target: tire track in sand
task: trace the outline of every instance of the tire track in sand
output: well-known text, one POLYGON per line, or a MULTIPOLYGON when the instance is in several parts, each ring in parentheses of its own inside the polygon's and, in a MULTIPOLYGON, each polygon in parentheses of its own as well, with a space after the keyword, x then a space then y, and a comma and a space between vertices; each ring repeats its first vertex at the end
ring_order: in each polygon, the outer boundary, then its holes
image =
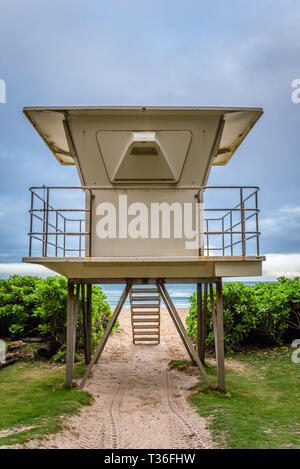
POLYGON ((118 390, 111 403, 109 408, 108 415, 110 424, 107 423, 106 426, 107 430, 106 435, 110 437, 108 443, 103 447, 108 447, 113 449, 117 449, 124 448, 124 444, 122 435, 122 431, 120 423, 120 418, 119 414, 120 406, 123 400, 125 393, 127 389, 127 371, 126 368, 123 372, 118 390))
POLYGON ((170 412, 169 416, 170 420, 171 432, 169 432, 170 442, 173 448, 184 448, 191 447, 195 449, 208 447, 203 444, 200 436, 203 431, 202 427, 200 432, 197 431, 198 424, 197 413, 196 415, 196 419, 193 418, 194 414, 190 412, 189 405, 184 397, 180 388, 178 385, 174 385, 170 373, 167 369, 162 372, 162 386, 164 393, 164 400, 166 405, 170 412))

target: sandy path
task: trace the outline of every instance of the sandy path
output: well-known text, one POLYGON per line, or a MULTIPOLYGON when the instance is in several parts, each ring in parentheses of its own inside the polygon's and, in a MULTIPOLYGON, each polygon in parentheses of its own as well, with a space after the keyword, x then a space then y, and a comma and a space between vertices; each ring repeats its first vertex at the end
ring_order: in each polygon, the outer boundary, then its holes
MULTIPOLYGON (((161 449, 166 448, 210 448, 214 446, 206 426, 206 421, 197 414, 186 399, 197 379, 167 369, 170 359, 183 359, 188 357, 175 328, 166 310, 162 310, 161 323, 161 343, 157 345, 132 345, 130 314, 129 309, 124 309, 120 315, 121 333, 115 333, 109 340, 98 364, 87 382, 86 389, 91 392, 95 400, 92 406, 84 408, 79 415, 66 420, 64 432, 51 436, 46 440, 29 442, 27 447, 34 448, 138 448, 148 449, 155 448, 161 449)), ((183 319, 187 311, 181 309, 180 313, 183 319)))

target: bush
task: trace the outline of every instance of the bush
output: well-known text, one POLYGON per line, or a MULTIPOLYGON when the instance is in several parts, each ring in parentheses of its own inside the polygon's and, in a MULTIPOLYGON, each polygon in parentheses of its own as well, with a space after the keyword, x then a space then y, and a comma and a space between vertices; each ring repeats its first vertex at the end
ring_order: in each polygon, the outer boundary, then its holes
POLYGON ((33 309, 32 314, 37 318, 39 323, 38 328, 40 334, 46 336, 50 335, 61 341, 63 341, 66 322, 67 298, 67 278, 59 276, 55 276, 53 277, 49 277, 37 283, 36 292, 37 303, 35 308, 33 309))
MULTIPOLYGON (((279 278, 277 282, 269 283, 260 282, 252 286, 247 285, 241 282, 226 282, 223 286, 224 337, 226 351, 241 345, 248 344, 254 345, 258 344, 265 345, 273 344, 280 345, 284 342, 295 337, 295 330, 300 331, 300 278, 291 279, 279 278)), ((191 307, 186 321, 189 335, 196 341, 197 337, 197 298, 195 292, 190 299, 191 307)), ((207 332, 206 345, 212 347, 214 343, 210 302, 208 297, 207 332)))
POLYGON ((36 289, 40 279, 37 277, 26 276, 22 277, 15 275, 6 280, 0 279, 0 337, 16 337, 21 336, 24 332, 28 332, 32 329, 36 329, 38 325, 38 320, 32 313, 37 305, 37 300, 36 289))
MULTIPOLYGON (((44 279, 36 277, 22 277, 15 275, 6 280, 0 280, 0 337, 16 338, 34 333, 49 338, 54 338, 58 340, 62 343, 65 343, 65 339, 67 299, 67 278, 60 276, 55 276, 44 279)), ((111 309, 102 290, 99 286, 92 286, 92 348, 96 347, 111 316, 111 309)), ((79 344, 83 344, 83 327, 81 298, 80 298, 78 318, 77 339, 79 344)))

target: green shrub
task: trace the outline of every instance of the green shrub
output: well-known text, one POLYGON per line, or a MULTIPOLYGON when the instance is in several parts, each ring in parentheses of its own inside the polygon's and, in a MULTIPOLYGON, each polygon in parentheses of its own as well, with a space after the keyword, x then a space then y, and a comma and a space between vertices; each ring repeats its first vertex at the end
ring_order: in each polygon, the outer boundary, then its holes
POLYGON ((55 276, 53 277, 49 277, 37 283, 36 290, 37 303, 31 314, 38 319, 39 323, 38 327, 40 334, 45 336, 50 335, 63 342, 63 338, 66 321, 67 299, 67 278, 59 276, 55 276))
MULTIPOLYGON (((285 341, 295 337, 295 330, 300 331, 300 278, 291 279, 279 278, 275 283, 258 283, 252 286, 247 285, 241 282, 226 282, 223 286, 224 337, 226 351, 239 345, 247 343, 255 344, 259 343, 280 345, 285 341)), ((197 297, 195 292, 190 299, 190 307, 189 314, 186 320, 189 335, 196 341, 197 337, 197 297)), ((214 342, 212 326, 210 299, 208 297, 207 331, 206 346, 213 346, 214 342)))
MULTIPOLYGON (((55 276, 44 279, 36 277, 22 277, 15 275, 6 280, 0 280, 0 337, 9 337, 16 338, 33 333, 49 338, 55 338, 64 344, 66 335, 67 284, 67 278, 60 276, 55 276)), ((92 286, 92 348, 96 347, 111 316, 111 309, 102 290, 99 286, 92 286)), ((80 297, 78 317, 77 340, 79 345, 83 343, 82 303, 80 297)))
POLYGON ((22 277, 15 275, 7 279, 0 279, 0 337, 19 336, 22 334, 38 327, 38 321, 32 313, 37 304, 36 288, 40 280, 38 277, 34 277, 28 276, 22 277))

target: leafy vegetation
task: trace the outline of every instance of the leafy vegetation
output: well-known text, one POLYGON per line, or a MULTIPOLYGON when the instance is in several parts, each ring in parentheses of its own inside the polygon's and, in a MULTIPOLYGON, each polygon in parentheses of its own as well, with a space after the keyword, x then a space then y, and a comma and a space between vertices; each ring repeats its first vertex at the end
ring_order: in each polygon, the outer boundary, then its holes
MULTIPOLYGON (((67 297, 67 278, 60 276, 49 277, 45 279, 29 276, 23 277, 15 275, 7 279, 0 280, 0 337, 10 338, 14 339, 32 334, 44 336, 46 338, 54 338, 64 344, 65 340, 67 297)), ((100 287, 93 285, 92 294, 92 346, 95 348, 103 334, 104 330, 111 315, 110 307, 100 287)), ((81 300, 80 298, 78 320, 77 337, 77 341, 79 345, 83 343, 83 333, 82 310, 81 300)), ((57 358, 64 355, 63 348, 57 358)))
MULTIPOLYGON (((67 389, 64 384, 64 377, 65 371, 64 367, 49 368, 48 365, 35 362, 21 362, 2 370, 0 376, 0 446, 7 445, 21 444, 33 438, 37 438, 47 434, 56 432, 61 429, 61 416, 75 414, 81 406, 91 404, 91 395, 87 392, 74 389, 67 389), (7 432, 10 428, 12 432, 7 432)), ((75 378, 79 379, 83 374, 85 367, 81 365, 75 365, 75 378)))
MULTIPOLYGON (((219 445, 235 449, 274 449, 295 448, 300 449, 300 409, 299 376, 300 364, 293 363, 291 359, 291 350, 286 347, 282 347, 271 350, 265 350, 230 354, 226 364, 227 393, 223 394, 208 388, 202 379, 198 384, 196 392, 190 396, 190 400, 195 406, 200 415, 208 418, 209 426, 214 439, 219 445)), ((170 365, 188 373, 200 374, 196 367, 190 367, 190 362, 174 361, 170 365)), ((213 382, 217 383, 215 366, 208 364, 207 371, 213 382)))
MULTIPOLYGON (((300 278, 291 279, 279 278, 277 282, 271 283, 258 283, 252 286, 247 285, 241 282, 226 282, 223 286, 224 335, 225 349, 229 351, 242 344, 280 345, 300 336, 300 278)), ((197 341, 197 298, 195 292, 190 299, 191 307, 186 321, 189 335, 197 341)), ((213 336, 210 300, 208 297, 207 331, 206 346, 213 346, 214 341, 213 336)))

